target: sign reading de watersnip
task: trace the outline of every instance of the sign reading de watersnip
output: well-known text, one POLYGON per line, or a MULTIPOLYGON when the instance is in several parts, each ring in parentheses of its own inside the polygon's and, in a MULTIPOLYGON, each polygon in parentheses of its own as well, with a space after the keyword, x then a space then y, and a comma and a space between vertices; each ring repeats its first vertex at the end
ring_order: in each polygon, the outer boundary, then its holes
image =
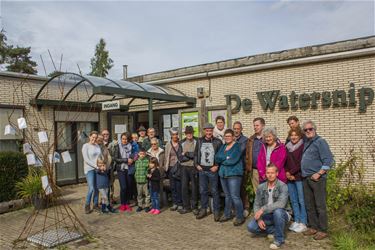
POLYGON ((120 109, 120 101, 109 101, 111 102, 106 102, 102 103, 102 110, 113 110, 120 109))

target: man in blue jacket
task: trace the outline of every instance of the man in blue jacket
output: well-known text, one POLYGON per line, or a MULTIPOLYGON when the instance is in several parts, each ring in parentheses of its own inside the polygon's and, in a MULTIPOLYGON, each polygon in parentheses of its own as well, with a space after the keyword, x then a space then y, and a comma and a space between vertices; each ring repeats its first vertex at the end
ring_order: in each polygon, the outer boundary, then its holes
POLYGON ((310 120, 308 120, 303 123, 303 130, 306 136, 301 164, 301 168, 303 180, 303 185, 305 201, 308 216, 309 226, 310 228, 304 232, 304 235, 313 236, 315 240, 320 240, 328 237, 327 231, 328 229, 328 220, 326 204, 326 173, 333 166, 334 161, 332 153, 326 141, 316 133, 317 128, 314 122, 310 120))

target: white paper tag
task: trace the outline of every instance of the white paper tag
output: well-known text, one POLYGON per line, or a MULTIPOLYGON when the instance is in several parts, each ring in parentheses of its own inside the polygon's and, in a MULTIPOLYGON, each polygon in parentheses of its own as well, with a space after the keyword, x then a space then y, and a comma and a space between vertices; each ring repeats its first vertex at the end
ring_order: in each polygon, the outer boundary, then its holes
POLYGON ((46 131, 40 131, 42 132, 38 132, 39 142, 42 143, 48 142, 48 137, 46 131))
POLYGON ((42 186, 44 190, 46 195, 48 195, 52 193, 52 189, 49 184, 48 177, 49 176, 43 176, 41 177, 42 185, 42 186))
POLYGON ((26 154, 30 154, 34 153, 32 151, 31 145, 28 143, 24 143, 23 146, 23 153, 26 154))
POLYGON ((15 127, 14 129, 11 125, 6 125, 5 128, 4 135, 15 135, 16 133, 15 127))
POLYGON ((36 163, 36 159, 34 154, 27 154, 26 157, 27 157, 27 161, 28 165, 35 165, 36 163))
POLYGON ((54 158, 52 158, 52 154, 49 154, 49 161, 51 164, 56 163, 60 163, 60 156, 58 152, 54 152, 54 158))
POLYGON ((65 151, 61 153, 62 158, 64 163, 67 163, 72 161, 69 151, 65 151))
POLYGON ((25 118, 21 117, 22 118, 17 119, 19 129, 25 129, 27 128, 27 124, 25 118))
POLYGON ((121 134, 127 132, 126 124, 115 124, 115 134, 121 134))

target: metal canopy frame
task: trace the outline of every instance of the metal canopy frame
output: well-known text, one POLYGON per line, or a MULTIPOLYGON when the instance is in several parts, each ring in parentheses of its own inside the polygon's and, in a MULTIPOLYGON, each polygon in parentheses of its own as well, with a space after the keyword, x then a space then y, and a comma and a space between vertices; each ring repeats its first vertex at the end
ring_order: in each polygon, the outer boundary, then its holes
POLYGON ((147 84, 142 84, 121 80, 113 80, 111 79, 85 75, 81 75, 74 73, 67 72, 58 74, 46 81, 35 96, 35 98, 30 101, 30 105, 34 105, 40 108, 43 106, 68 107, 69 106, 84 107, 100 109, 102 102, 131 98, 127 105, 121 105, 120 110, 124 111, 129 110, 129 106, 137 99, 148 99, 149 123, 149 127, 153 126, 153 100, 168 102, 184 102, 190 107, 195 107, 196 99, 192 97, 189 97, 179 90, 172 88, 165 88, 158 86, 147 84), (45 99, 41 98, 43 92, 50 84, 58 84, 58 88, 63 91, 61 99, 57 99, 49 98, 45 99), (78 87, 85 88, 88 98, 84 101, 67 100, 69 97, 78 87), (106 96, 110 97, 108 99, 100 100, 92 100, 97 95, 106 96), (89 85, 90 91, 87 89, 86 82, 89 85), (67 88, 65 93, 65 87, 67 88))

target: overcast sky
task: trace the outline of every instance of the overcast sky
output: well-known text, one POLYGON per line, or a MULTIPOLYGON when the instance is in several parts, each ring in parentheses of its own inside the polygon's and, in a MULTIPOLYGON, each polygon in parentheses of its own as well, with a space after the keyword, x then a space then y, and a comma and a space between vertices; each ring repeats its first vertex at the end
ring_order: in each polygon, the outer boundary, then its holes
POLYGON ((45 75, 40 57, 43 57, 48 73, 54 70, 48 54, 49 49, 57 66, 60 62, 60 57, 63 53, 62 71, 78 72, 77 63, 84 74, 90 72, 90 59, 94 53, 95 46, 101 37, 106 40, 108 49, 115 66, 110 70, 109 77, 118 79, 122 77, 122 64, 129 64, 129 76, 149 73, 216 61, 293 48, 366 36, 375 35, 374 20, 375 7, 374 1, 328 2, 320 1, 306 2, 276 1, 207 2, 193 1, 188 2, 176 1, 163 2, 153 1, 148 2, 102 1, 91 2, 85 1, 41 1, 37 2, 25 1, 0 1, 1 25, 6 32, 10 44, 32 47, 32 58, 38 63, 38 75, 45 75))

